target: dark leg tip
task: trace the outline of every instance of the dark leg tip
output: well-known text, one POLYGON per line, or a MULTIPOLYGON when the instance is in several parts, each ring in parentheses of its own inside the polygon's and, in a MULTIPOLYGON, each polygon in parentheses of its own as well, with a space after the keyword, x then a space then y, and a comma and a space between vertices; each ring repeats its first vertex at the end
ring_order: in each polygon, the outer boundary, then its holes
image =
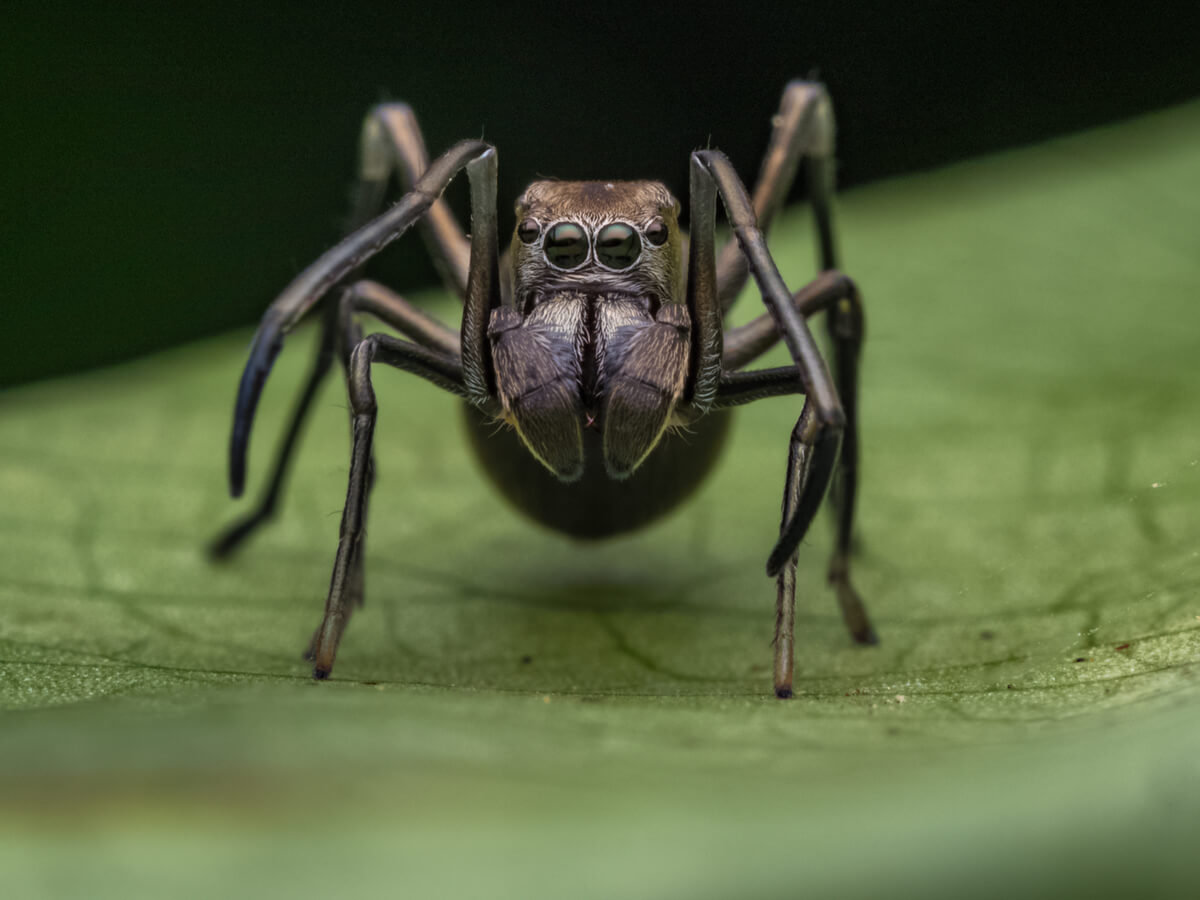
POLYGON ((320 666, 316 666, 313 670, 313 679, 319 681, 327 680, 330 675, 330 669, 320 666))
POLYGON ((789 699, 793 697, 793 689, 789 686, 777 686, 775 689, 775 694, 778 699, 789 699))
POLYGON ((219 535, 207 546, 207 554, 210 560, 218 562, 227 560, 240 542, 237 535, 227 532, 219 535))
POLYGON ((781 553, 778 545, 772 552, 766 564, 766 572, 769 577, 774 577, 778 576, 780 572, 788 561, 790 554, 781 553))
POLYGON ((868 625, 865 629, 852 635, 855 642, 861 645, 868 645, 873 646, 879 643, 878 635, 872 626, 868 625))
POLYGON ((256 529, 273 515, 273 504, 263 507, 246 518, 236 522, 217 535, 208 546, 208 556, 214 561, 220 561, 228 559, 246 540, 256 529))

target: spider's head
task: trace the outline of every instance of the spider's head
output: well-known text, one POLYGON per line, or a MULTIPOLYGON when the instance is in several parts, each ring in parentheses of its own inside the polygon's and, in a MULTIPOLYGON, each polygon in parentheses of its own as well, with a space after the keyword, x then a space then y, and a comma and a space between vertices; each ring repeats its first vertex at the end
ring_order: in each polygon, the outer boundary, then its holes
POLYGON ((672 302, 682 297, 681 237, 678 223, 679 203, 662 183, 650 181, 606 182, 573 182, 545 180, 531 183, 516 205, 517 225, 512 242, 514 297, 522 298, 549 290, 565 289, 653 295, 663 302, 672 302))

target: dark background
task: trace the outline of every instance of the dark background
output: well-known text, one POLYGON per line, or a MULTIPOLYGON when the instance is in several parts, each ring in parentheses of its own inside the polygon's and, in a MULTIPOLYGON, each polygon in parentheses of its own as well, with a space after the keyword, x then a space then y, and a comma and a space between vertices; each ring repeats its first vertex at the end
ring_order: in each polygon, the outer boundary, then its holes
MULTIPOLYGON (((1196 24, 1162 6, 1068 8, 1052 3, 793 3, 702 14, 662 4, 407 4, 395 1, 318 9, 291 4, 115 6, 102 11, 79 4, 4 4, 0 53, 0 198, 4 215, 0 280, 0 386, 112 361, 251 322, 296 272, 336 238, 353 172, 359 123, 366 107, 379 99, 406 99, 416 108, 433 154, 459 138, 484 136, 500 148, 502 228, 511 228, 510 202, 533 177, 659 177, 684 197, 687 152, 706 143, 726 150, 745 178, 753 177, 783 84, 816 70, 831 88, 839 118, 840 182, 848 186, 1125 117, 1200 95, 1196 24)), ((390 250, 389 280, 403 290, 434 280, 418 240, 390 250)), ((455 186, 451 198, 462 205, 466 186, 455 186)))

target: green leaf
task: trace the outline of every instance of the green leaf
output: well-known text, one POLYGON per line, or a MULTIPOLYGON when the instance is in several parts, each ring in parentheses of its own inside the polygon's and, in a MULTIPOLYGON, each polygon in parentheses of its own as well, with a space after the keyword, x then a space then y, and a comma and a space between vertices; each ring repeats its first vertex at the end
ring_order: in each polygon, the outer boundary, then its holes
MULTIPOLYGON (((211 341, 114 369, 6 393, 0 429, 0 864, 7 896, 347 895, 573 897, 1195 895, 1200 733, 1200 350, 1200 104, 1130 123, 849 193, 839 208, 846 266, 864 289, 869 329, 863 381, 864 477, 855 576, 883 638, 877 649, 851 646, 823 580, 830 530, 819 526, 801 550, 795 700, 770 697, 774 585, 762 574, 777 522, 788 433, 799 409, 793 397, 743 409, 724 462, 700 495, 665 524, 607 544, 578 545, 524 523, 486 487, 461 438, 458 401, 400 372, 380 372, 379 479, 371 508, 366 607, 349 626, 331 683, 314 684, 298 654, 320 617, 344 495, 348 448, 344 388, 332 382, 318 403, 280 518, 228 565, 208 563, 201 548, 237 508, 224 495, 225 436, 247 336, 211 341)), ((313 345, 311 331, 292 336, 265 394, 252 448, 251 486, 259 486, 313 345)), ((771 236, 789 285, 811 278, 811 230, 798 209, 771 236)), ((450 319, 444 298, 419 298, 450 319)))

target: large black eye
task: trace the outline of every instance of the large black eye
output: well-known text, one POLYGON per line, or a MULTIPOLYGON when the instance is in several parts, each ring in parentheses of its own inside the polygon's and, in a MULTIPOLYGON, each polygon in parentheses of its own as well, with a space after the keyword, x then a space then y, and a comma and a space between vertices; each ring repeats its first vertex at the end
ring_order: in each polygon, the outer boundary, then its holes
POLYGON ((564 269, 572 269, 582 264, 587 257, 589 248, 587 234, 579 224, 564 222, 556 225, 549 230, 543 242, 543 250, 547 260, 554 266, 564 269))
POLYGON ((517 232, 518 238, 525 244, 530 244, 534 242, 540 232, 540 225, 535 219, 525 219, 518 225, 517 232))
POLYGON ((599 262, 605 266, 614 269, 626 269, 633 265, 640 255, 641 243, 637 233, 630 225, 623 223, 614 223, 604 227, 598 234, 596 241, 596 252, 599 262))
POLYGON ((645 229, 646 236, 650 243, 656 246, 661 246, 666 242, 668 235, 668 230, 664 222, 661 218, 655 218, 645 229))

